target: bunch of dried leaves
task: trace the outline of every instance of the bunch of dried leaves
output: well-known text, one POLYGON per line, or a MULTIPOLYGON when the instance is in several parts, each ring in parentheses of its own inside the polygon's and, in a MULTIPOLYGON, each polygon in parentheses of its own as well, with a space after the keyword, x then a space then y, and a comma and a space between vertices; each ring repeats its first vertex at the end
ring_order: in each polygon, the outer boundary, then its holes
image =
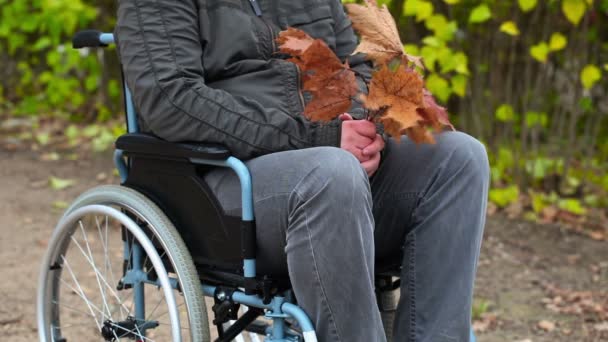
MULTIPOLYGON (((366 0, 364 5, 348 4, 347 9, 355 29, 362 39, 354 53, 364 53, 369 60, 373 62, 375 69, 369 87, 369 94, 358 97, 367 111, 369 120, 382 123, 388 136, 398 139, 405 133, 415 142, 435 142, 430 130, 438 131, 447 126, 453 129, 445 109, 437 104, 432 95, 424 86, 424 81, 416 69, 424 70, 424 66, 420 57, 405 54, 395 22, 385 5, 379 8, 375 0, 366 0)), ((330 121, 349 109, 358 92, 355 74, 347 63, 343 63, 321 39, 314 39, 301 30, 290 28, 280 33, 278 40, 281 52, 292 56, 289 60, 297 65, 302 72, 303 89, 312 95, 312 99, 305 108, 305 116, 314 121, 330 121)))

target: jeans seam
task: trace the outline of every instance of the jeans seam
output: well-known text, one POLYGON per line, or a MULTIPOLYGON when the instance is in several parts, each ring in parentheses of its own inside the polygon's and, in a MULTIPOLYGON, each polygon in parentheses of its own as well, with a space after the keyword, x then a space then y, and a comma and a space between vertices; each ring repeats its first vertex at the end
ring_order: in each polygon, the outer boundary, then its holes
MULTIPOLYGON (((328 311, 329 315, 328 319, 332 326, 333 324, 333 329, 338 341, 342 341, 336 324, 334 319, 334 315, 330 305, 327 299, 327 295, 319 274, 313 246, 312 242, 312 238, 309 225, 308 224, 308 217, 307 212, 308 211, 304 210, 305 219, 309 245, 312 258, 312 262, 313 270, 317 279, 317 283, 321 291, 322 296, 321 301, 325 306, 328 311)), ((302 201, 304 201, 302 196, 294 188, 294 192, 298 197, 302 201)))
POLYGON ((409 243, 408 254, 408 293, 410 304, 410 322, 409 341, 415 342, 416 340, 416 281, 415 253, 416 251, 416 235, 413 231, 406 239, 409 243))

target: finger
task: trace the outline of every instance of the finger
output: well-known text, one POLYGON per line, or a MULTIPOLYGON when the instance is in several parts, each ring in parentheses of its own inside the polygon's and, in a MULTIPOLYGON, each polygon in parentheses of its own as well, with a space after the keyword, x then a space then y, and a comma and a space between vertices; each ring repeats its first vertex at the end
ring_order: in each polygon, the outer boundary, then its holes
POLYGON ((363 149, 363 155, 371 156, 383 150, 385 146, 385 143, 383 138, 378 134, 377 134, 375 139, 374 139, 372 143, 363 149))
POLYGON ((353 118, 350 114, 346 113, 344 113, 340 115, 339 118, 342 121, 346 121, 353 120, 353 118))
POLYGON ((357 120, 355 125, 354 126, 355 130, 360 134, 368 137, 372 139, 374 139, 376 135, 376 125, 371 122, 367 120, 357 120))
POLYGON ((376 153, 372 158, 366 161, 361 163, 361 164, 370 178, 376 171, 379 165, 380 159, 380 153, 376 153))
POLYGON ((371 158, 370 156, 363 155, 362 150, 360 149, 356 149, 356 148, 354 149, 347 149, 347 151, 348 151, 355 156, 360 163, 368 162, 371 158))

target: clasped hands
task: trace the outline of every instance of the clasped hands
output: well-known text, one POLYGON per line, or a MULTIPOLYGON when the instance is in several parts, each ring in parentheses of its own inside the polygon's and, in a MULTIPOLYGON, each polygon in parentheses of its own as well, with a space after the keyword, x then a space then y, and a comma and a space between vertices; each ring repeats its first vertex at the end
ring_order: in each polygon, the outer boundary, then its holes
POLYGON ((342 122, 341 138, 340 147, 352 153, 360 162, 370 178, 377 171, 381 158, 380 153, 384 148, 385 144, 383 139, 380 135, 376 133, 376 128, 375 124, 367 120, 354 120, 351 115, 344 113, 339 118, 342 122))

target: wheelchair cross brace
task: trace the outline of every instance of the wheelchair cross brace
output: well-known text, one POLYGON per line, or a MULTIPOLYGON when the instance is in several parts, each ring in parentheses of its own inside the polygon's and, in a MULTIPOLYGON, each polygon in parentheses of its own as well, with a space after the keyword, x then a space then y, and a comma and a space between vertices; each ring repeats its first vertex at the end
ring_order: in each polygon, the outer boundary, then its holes
MULTIPOLYGON (((273 320, 272 328, 266 332, 267 335, 265 341, 270 342, 290 342, 299 341, 299 337, 288 332, 286 328, 285 318, 293 318, 302 329, 304 340, 307 342, 316 342, 317 340, 313 325, 309 318, 301 308, 287 301, 287 297, 276 296, 266 305, 258 295, 249 295, 240 291, 231 291, 229 297, 225 299, 237 304, 243 304, 253 308, 262 309, 266 310, 266 317, 273 320)), ((214 286, 202 285, 203 291, 206 296, 215 298, 221 290, 214 286)))

